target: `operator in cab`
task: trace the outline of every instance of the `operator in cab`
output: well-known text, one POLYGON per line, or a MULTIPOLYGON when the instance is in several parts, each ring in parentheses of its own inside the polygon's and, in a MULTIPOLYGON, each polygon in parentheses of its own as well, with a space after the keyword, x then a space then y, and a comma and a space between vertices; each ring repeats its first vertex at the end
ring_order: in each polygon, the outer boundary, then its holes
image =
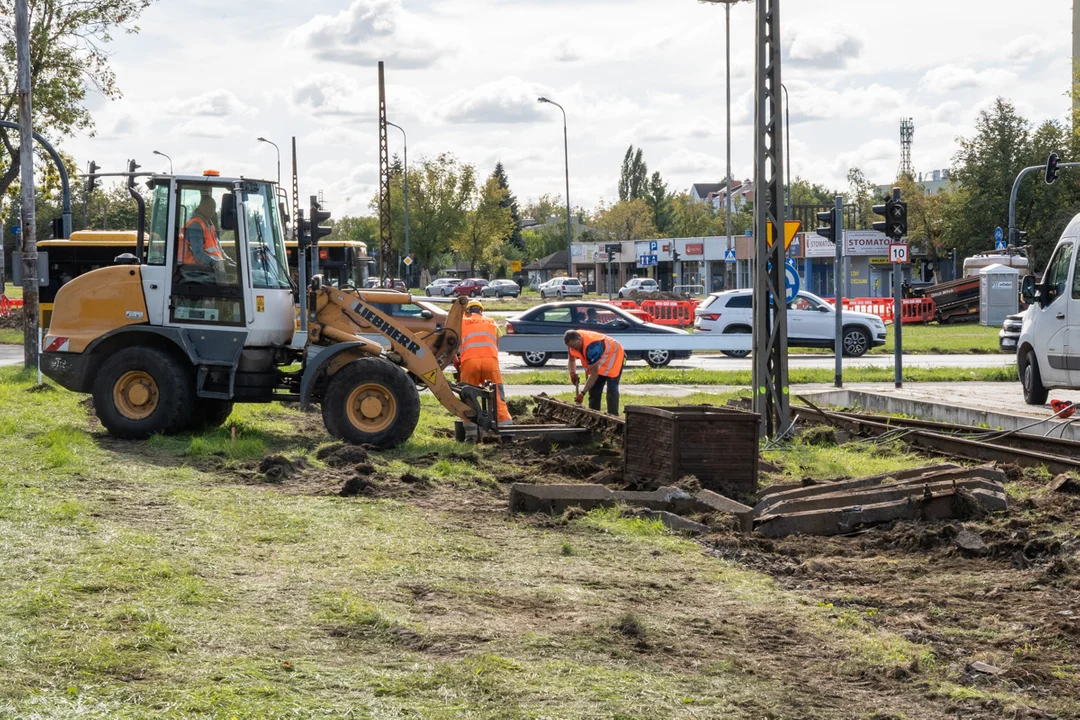
POLYGON ((601 333, 584 330, 569 330, 564 333, 564 341, 569 353, 569 373, 571 382, 578 388, 577 362, 581 362, 587 372, 586 385, 576 394, 575 403, 581 405, 587 392, 589 398, 589 409, 600 411, 601 407, 601 398, 606 386, 607 394, 607 413, 613 415, 619 415, 619 385, 626 354, 621 344, 612 338, 601 333))
POLYGON ((229 261, 220 244, 215 220, 217 213, 216 203, 211 193, 204 193, 192 216, 182 229, 180 241, 178 245, 178 265, 213 270, 219 281, 223 279, 225 272, 225 265, 229 261))
MULTIPOLYGON (((460 348, 454 363, 459 375, 460 382, 480 386, 486 381, 492 382, 497 388, 496 400, 498 425, 502 427, 512 425, 512 418, 507 408, 498 357, 498 329, 494 319, 484 316, 482 303, 475 299, 468 302, 465 315, 462 319, 461 331, 462 337, 460 348)), ((476 424, 465 422, 466 436, 473 436, 477 431, 476 424)))

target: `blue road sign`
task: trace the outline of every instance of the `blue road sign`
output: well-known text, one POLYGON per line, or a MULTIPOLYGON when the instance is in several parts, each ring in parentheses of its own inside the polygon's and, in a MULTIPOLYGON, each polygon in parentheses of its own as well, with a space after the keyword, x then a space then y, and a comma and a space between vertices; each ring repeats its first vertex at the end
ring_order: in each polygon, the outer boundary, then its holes
POLYGON ((19 225, 13 225, 11 229, 13 235, 19 235, 21 232, 21 226, 19 225))
POLYGON ((725 263, 731 264, 736 262, 736 253, 734 249, 725 250, 724 257, 725 263))
POLYGON ((790 303, 798 293, 800 288, 800 279, 794 261, 790 260, 785 262, 785 275, 786 303, 790 303))
POLYGON ((658 249, 657 241, 649 241, 649 249, 650 255, 655 255, 658 249))
POLYGON ((995 228, 995 238, 996 242, 1001 242, 1004 236, 1002 228, 999 226, 995 228))
POLYGON ((995 246, 995 251, 1003 251, 1007 249, 1007 243, 1002 239, 996 241, 995 246))

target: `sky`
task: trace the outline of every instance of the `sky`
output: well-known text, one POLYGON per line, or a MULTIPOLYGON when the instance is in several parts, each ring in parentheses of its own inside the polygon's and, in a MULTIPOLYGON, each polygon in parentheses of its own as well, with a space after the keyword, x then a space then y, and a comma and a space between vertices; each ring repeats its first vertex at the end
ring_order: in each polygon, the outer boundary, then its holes
MULTIPOLYGON (((117 36, 109 46, 123 99, 89 98, 97 133, 64 140, 62 146, 84 165, 92 158, 107 171, 119 171, 132 156, 145 168, 168 171, 168 162, 151 151, 169 153, 179 174, 215 168, 225 175, 275 177, 275 149, 255 139, 264 136, 281 146, 283 178, 290 177, 289 138, 297 139, 301 199, 320 191, 334 216, 367 214, 378 183, 377 60, 385 60, 388 116, 409 133, 409 162, 448 151, 486 176, 502 160, 518 201, 564 192, 562 117, 557 107, 536 103, 541 94, 563 104, 567 113, 571 202, 588 209, 617 199, 618 172, 628 144, 642 148, 650 171, 659 170, 673 191, 687 190, 693 182, 720 182, 725 170, 724 7, 687 0, 159 0, 142 15, 139 34, 117 36)), ((1032 121, 1067 118, 1071 63, 1071 0, 910 0, 896 4, 851 0, 781 3, 782 75, 790 93, 792 174, 841 190, 849 167, 859 167, 876 183, 890 183, 899 163, 899 122, 904 116, 915 119, 913 161, 917 172, 949 167, 958 136, 970 136, 979 112, 1000 95, 1009 99, 1032 121)), ((732 135, 733 176, 752 178, 754 6, 748 1, 731 8, 732 135)), ((402 134, 390 127, 390 151, 401 153, 402 134)))

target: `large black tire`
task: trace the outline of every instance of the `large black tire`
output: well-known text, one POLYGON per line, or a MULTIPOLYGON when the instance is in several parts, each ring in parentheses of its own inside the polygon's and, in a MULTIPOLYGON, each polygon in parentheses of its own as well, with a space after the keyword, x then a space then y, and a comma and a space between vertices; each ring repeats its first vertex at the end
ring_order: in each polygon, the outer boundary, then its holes
POLYGON ((196 398, 194 406, 194 411, 190 427, 193 432, 200 432, 222 426, 233 411, 234 402, 218 399, 196 398))
POLYGON ((1033 350, 1029 349, 1026 353, 1018 356, 1018 369, 1026 405, 1044 405, 1048 398, 1048 390, 1043 386, 1036 356, 1033 350))
POLYGON ((368 444, 381 448, 392 448, 405 442, 412 436, 419 419, 420 405, 418 392, 406 373, 388 361, 380 358, 362 358, 348 364, 331 378, 322 401, 322 413, 325 426, 331 436, 355 444, 368 444))
POLYGON ((867 331, 862 328, 853 326, 843 328, 843 335, 842 339, 843 355, 847 357, 862 357, 870 348, 870 340, 867 331))
POLYGON ((655 368, 661 368, 669 364, 671 360, 671 352, 664 350, 651 350, 644 353, 643 358, 650 367, 655 368))
MULTIPOLYGON (((733 350, 731 351, 720 351, 726 356, 739 359, 749 356, 750 352, 749 350, 733 350)), ((752 334, 750 328, 741 326, 728 327, 723 334, 752 334)))
POLYGON ((191 370, 167 352, 152 347, 129 347, 107 357, 99 370, 92 389, 93 403, 97 417, 110 434, 120 439, 145 439, 157 433, 168 434, 182 432, 189 427, 193 416, 195 395, 191 370))
POLYGON ((536 368, 545 366, 550 358, 549 353, 536 351, 529 351, 522 354, 523 361, 527 366, 536 368))

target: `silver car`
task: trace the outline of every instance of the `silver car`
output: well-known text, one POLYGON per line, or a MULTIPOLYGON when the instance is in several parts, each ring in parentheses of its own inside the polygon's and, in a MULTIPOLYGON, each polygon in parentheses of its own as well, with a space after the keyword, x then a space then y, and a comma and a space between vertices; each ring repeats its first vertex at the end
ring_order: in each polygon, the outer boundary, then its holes
POLYGON ((461 282, 461 280, 452 278, 441 278, 435 280, 425 288, 426 295, 430 297, 435 296, 445 297, 450 296, 453 292, 453 288, 461 282))
POLYGON ((510 280, 502 279, 492 281, 492 282, 481 290, 482 297, 510 297, 517 298, 520 294, 521 290, 517 283, 510 280))
POLYGON ((659 288, 655 280, 651 278, 632 278, 619 290, 618 294, 620 298, 629 298, 633 292, 649 293, 659 291, 659 288))

